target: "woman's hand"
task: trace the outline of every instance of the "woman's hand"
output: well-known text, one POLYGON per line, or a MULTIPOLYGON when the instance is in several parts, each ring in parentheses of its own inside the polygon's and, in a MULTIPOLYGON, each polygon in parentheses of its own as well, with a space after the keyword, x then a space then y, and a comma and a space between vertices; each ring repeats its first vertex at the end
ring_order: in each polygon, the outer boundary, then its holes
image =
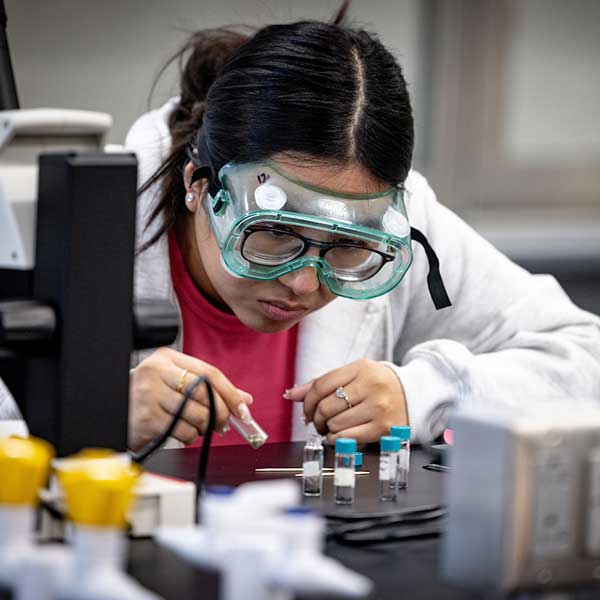
MULTIPOLYGON (((228 420, 230 413, 242 418, 253 400, 251 395, 238 389, 216 368, 200 360, 168 348, 160 348, 130 372, 129 423, 129 446, 132 450, 137 451, 165 430, 176 412, 182 400, 184 391, 199 374, 208 378, 213 387, 216 407, 216 431, 223 432, 228 430, 228 420)), ((186 444, 194 442, 205 430, 209 419, 208 398, 205 385, 201 385, 196 388, 172 434, 174 438, 186 444)))
POLYGON ((377 442, 382 435, 389 435, 391 425, 406 425, 408 420, 406 402, 403 388, 395 372, 389 366, 370 360, 360 360, 328 373, 314 380, 287 390, 283 397, 304 403, 304 411, 307 422, 312 422, 319 433, 327 436, 327 442, 333 444, 338 437, 348 437, 356 439, 358 443, 377 442), (341 387, 349 401, 336 395, 336 390, 341 387))

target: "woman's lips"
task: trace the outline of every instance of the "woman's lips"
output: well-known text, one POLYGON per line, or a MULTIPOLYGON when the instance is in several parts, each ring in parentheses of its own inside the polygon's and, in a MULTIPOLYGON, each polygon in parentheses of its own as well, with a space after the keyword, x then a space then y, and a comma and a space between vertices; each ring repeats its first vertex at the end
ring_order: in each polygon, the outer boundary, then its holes
POLYGON ((308 309, 304 308, 288 307, 282 304, 275 304, 271 302, 259 300, 259 305, 263 313, 271 319, 278 321, 287 321, 296 319, 302 316, 308 309))

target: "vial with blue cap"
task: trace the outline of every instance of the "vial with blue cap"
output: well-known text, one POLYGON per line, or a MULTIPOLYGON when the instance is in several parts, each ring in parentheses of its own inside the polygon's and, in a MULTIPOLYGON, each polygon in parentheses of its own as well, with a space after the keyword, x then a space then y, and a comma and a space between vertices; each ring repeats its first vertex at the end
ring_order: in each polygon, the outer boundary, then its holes
POLYGON ((336 504, 352 504, 354 500, 355 480, 355 455, 357 447, 356 440, 349 438, 338 438, 335 443, 334 476, 334 484, 335 500, 336 504))
POLYGON ((398 437, 388 436, 382 436, 380 440, 379 477, 380 483, 380 499, 383 501, 393 501, 397 499, 397 482, 398 456, 400 449, 401 441, 398 437))
POLYGON ((357 472, 361 469, 363 462, 363 456, 362 452, 355 452, 355 468, 357 472))
POLYGON ((401 443, 398 457, 397 484, 398 489, 407 489, 408 475, 410 467, 410 438, 411 430, 409 426, 391 426, 390 435, 400 438, 401 443))

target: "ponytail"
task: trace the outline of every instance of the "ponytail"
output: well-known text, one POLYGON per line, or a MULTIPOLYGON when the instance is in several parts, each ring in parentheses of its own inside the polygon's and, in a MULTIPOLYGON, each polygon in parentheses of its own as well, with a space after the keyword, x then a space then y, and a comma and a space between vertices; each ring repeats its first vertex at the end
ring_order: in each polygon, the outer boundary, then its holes
POLYGON ((160 183, 157 203, 154 207, 145 226, 151 225, 162 213, 163 218, 160 226, 151 238, 141 248, 140 253, 151 246, 166 232, 170 230, 181 216, 185 214, 185 209, 181 200, 186 192, 183 181, 183 170, 188 159, 186 149, 193 142, 202 123, 205 110, 205 99, 211 86, 226 63, 250 37, 232 29, 223 28, 195 32, 182 48, 166 62, 160 71, 152 87, 151 95, 158 80, 169 66, 176 60, 179 66, 180 78, 180 101, 169 117, 169 126, 172 140, 169 154, 161 166, 139 189, 138 195, 144 193, 157 183, 160 183))

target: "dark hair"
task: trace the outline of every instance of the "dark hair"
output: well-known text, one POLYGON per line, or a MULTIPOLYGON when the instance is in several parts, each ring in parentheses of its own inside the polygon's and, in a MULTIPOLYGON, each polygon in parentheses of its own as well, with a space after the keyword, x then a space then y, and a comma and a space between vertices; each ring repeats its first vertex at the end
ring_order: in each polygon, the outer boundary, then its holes
POLYGON ((410 169, 414 139, 412 111, 405 81, 397 61, 371 33, 341 25, 349 2, 344 2, 333 23, 307 21, 263 27, 250 37, 230 29, 219 29, 195 33, 180 55, 192 51, 181 73, 181 101, 171 116, 172 150, 163 165, 142 187, 143 192, 160 181, 158 200, 150 216, 149 223, 162 214, 164 222, 144 248, 150 246, 185 214, 183 169, 188 160, 186 150, 190 145, 198 151, 198 164, 209 165, 214 176, 223 165, 231 161, 244 162, 260 160, 281 152, 326 159, 343 165, 360 164, 379 180, 392 185, 402 184, 410 169))

